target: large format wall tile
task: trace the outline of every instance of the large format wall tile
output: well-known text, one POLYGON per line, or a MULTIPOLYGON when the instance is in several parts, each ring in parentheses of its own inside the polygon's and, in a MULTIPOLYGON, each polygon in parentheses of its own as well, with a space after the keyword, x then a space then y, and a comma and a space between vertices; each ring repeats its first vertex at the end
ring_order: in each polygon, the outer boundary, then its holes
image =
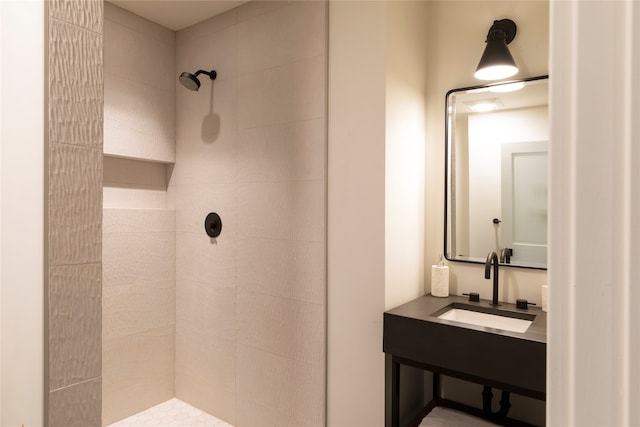
MULTIPOLYGON (((173 40, 160 40, 156 37, 148 35, 148 31, 139 31, 128 26, 123 25, 111 19, 110 14, 113 9, 109 8, 105 19, 105 42, 104 55, 105 63, 104 68, 105 74, 119 77, 138 84, 150 86, 160 90, 166 91, 175 85, 175 56, 174 52, 175 44, 173 40)), ((140 28, 148 28, 152 23, 132 14, 132 20, 138 20, 140 28)), ((158 31, 165 30, 169 39, 172 32, 156 24, 158 31)))
POLYGON ((128 232, 139 233, 157 232, 159 230, 166 232, 175 232, 175 210, 154 210, 144 209, 146 210, 133 211, 129 209, 103 209, 103 234, 122 233, 128 232))
POLYGON ((102 178, 102 150, 63 144, 51 144, 49 158, 49 265, 60 265, 101 262, 102 178))
POLYGON ((100 378, 96 378, 50 392, 49 403, 49 427, 97 427, 101 426, 101 420, 102 386, 100 378))
MULTIPOLYGON (((176 88, 176 119, 181 124, 177 129, 176 135, 178 139, 188 145, 192 149, 198 147, 205 150, 215 148, 218 143, 225 142, 224 139, 229 138, 234 142, 236 131, 236 86, 237 80, 234 75, 224 77, 221 72, 214 81, 204 74, 198 77, 201 83, 199 91, 191 91, 179 84, 176 88), (218 128, 212 128, 215 123, 218 128)), ((178 70, 189 70, 193 71, 193 67, 204 68, 200 62, 192 66, 177 63, 178 70)))
POLYGON ((175 330, 172 325, 135 334, 105 340, 104 344, 103 383, 103 425, 109 424, 169 399, 174 396, 175 330))
POLYGON ((180 45, 184 46, 184 44, 192 40, 203 37, 207 37, 231 27, 235 27, 237 20, 237 9, 234 9, 208 19, 176 32, 176 42, 179 46, 180 51, 180 45))
POLYGON ((237 400, 237 426, 272 425, 285 427, 310 426, 324 426, 324 371, 323 364, 311 364, 286 358, 248 346, 238 344, 237 359, 237 394, 242 397, 237 400), (263 411, 272 418, 273 422, 269 425, 259 418, 260 413, 256 414, 256 410, 263 411))
POLYGON ((103 202, 105 208, 130 209, 163 209, 167 208, 168 202, 168 192, 164 189, 161 190, 144 188, 109 187, 105 186, 103 190, 103 202))
POLYGON ((204 222, 207 215, 211 212, 215 212, 220 215, 222 222, 222 231, 216 240, 217 243, 223 244, 236 236, 236 219, 237 215, 236 208, 236 185, 230 183, 218 184, 214 183, 206 184, 198 181, 188 185, 176 185, 176 231, 193 233, 195 238, 209 239, 205 233, 204 222))
POLYGON ((264 13, 250 20, 241 21, 238 25, 238 71, 239 75, 269 68, 287 63, 291 63, 304 58, 309 58, 324 54, 326 45, 326 39, 324 31, 326 3, 318 1, 307 1, 303 2, 294 2, 270 13, 264 13), (264 36, 269 33, 269 37, 264 36))
MULTIPOLYGON (((186 41, 178 40, 177 44, 178 48, 176 52, 176 74, 185 71, 193 73, 200 69, 207 71, 214 70, 217 72, 216 82, 235 79, 236 75, 236 51, 237 45, 236 26, 223 28, 218 31, 207 33, 199 37, 190 38, 186 41)), ((199 78, 202 84, 200 91, 208 88, 210 78, 202 74, 199 78)), ((186 90, 181 86, 176 86, 180 90, 186 90)))
MULTIPOLYGON (((234 341, 236 332, 236 248, 236 240, 226 238, 214 243, 203 232, 198 234, 188 233, 178 233, 176 249, 177 254, 176 281, 178 285, 176 289, 176 322, 179 331, 193 337, 199 336, 203 342, 212 342, 219 338, 234 341)), ((178 348, 178 352, 185 351, 178 348)))
POLYGON ((173 91, 160 90, 151 86, 123 79, 119 77, 105 74, 105 126, 104 130, 105 154, 109 154, 165 162, 175 162, 175 95, 173 91))
POLYGON ((142 18, 109 2, 104 2, 104 6, 105 26, 115 23, 140 33, 141 37, 148 37, 163 43, 171 44, 175 44, 175 32, 151 21, 142 18))
MULTIPOLYGON (((180 334, 184 334, 204 342, 214 342, 219 338, 232 341, 236 339, 236 313, 237 309, 235 289, 220 287, 213 285, 204 285, 193 282, 181 282, 176 297, 176 324, 180 334)), ((184 349, 178 349, 178 353, 182 353, 184 349)))
POLYGON ((143 332, 156 328, 173 326, 175 322, 175 288, 173 280, 167 279, 163 286, 148 286, 130 285, 105 287, 103 293, 103 341, 143 332))
POLYGON ((259 17, 264 14, 272 12, 290 5, 296 3, 298 0, 264 0, 262 1, 250 1, 237 8, 237 19, 239 23, 259 17))
POLYGON ((155 286, 164 287, 167 281, 173 281, 175 276, 175 234, 171 232, 156 231, 148 233, 110 233, 104 235, 103 252, 103 275, 104 287, 142 285, 150 287, 155 286))
POLYGON ((207 287, 220 289, 225 288, 235 289, 236 283, 236 238, 221 239, 222 234, 216 239, 212 239, 205 235, 203 226, 202 232, 196 234, 190 233, 178 232, 176 240, 176 276, 179 283, 186 282, 199 284, 205 289, 207 287))
POLYGON ((325 178, 326 139, 324 118, 262 127, 238 130, 238 164, 237 168, 238 182, 262 182, 285 181, 320 180, 325 178))
POLYGON ((130 209, 104 209, 103 261, 103 419, 103 423, 108 424, 145 409, 174 396, 175 309, 175 212, 168 210, 130 209))
POLYGON ((325 288, 326 276, 325 246, 324 242, 311 242, 276 239, 246 238, 238 240, 237 261, 237 285, 238 291, 251 292, 305 302, 324 304, 326 299, 326 292, 325 288))
POLYGON ((96 377, 101 376, 101 270, 99 262, 94 264, 74 265, 50 268, 49 289, 49 303, 50 307, 49 324, 49 367, 50 389, 53 390, 96 377))
POLYGON ((248 346, 288 358, 320 365, 324 360, 324 334, 323 330, 325 321, 324 308, 322 304, 307 303, 248 292, 239 292, 237 299, 238 312, 237 343, 248 346))
POLYGON ((224 82, 213 82, 213 94, 209 96, 210 90, 201 89, 200 98, 187 99, 195 95, 183 88, 179 88, 177 118, 184 123, 184 127, 179 127, 177 133, 179 143, 176 152, 177 156, 182 162, 176 162, 172 177, 172 184, 190 184, 197 180, 202 183, 228 183, 235 182, 237 149, 236 137, 235 80, 224 82))
POLYGON ((238 81, 238 125, 239 129, 305 120, 323 117, 325 113, 325 57, 323 55, 264 70, 259 73, 252 73, 239 76, 238 81))
POLYGON ((236 346, 234 341, 228 341, 218 337, 215 341, 203 339, 201 334, 189 334, 182 330, 178 323, 176 333, 176 397, 181 399, 234 425, 235 425, 236 375, 236 346))
MULTIPOLYGON (((83 31, 67 23, 51 20, 49 32, 49 122, 49 141, 54 142, 102 148, 103 138, 103 85, 102 36, 93 32, 83 31)), ((94 4, 92 0, 87 4, 94 4)))
POLYGON ((250 237, 315 241, 319 242, 325 239, 325 183, 321 180, 316 181, 270 182, 243 183, 238 185, 238 233, 240 238, 250 237))

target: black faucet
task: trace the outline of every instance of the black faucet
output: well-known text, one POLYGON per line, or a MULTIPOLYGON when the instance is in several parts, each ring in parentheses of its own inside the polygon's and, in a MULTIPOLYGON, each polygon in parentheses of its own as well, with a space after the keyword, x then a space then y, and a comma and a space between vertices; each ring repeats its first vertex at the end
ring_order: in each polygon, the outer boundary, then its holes
POLYGON ((498 291, 499 287, 498 280, 499 273, 498 275, 499 261, 498 256, 495 251, 491 251, 488 255, 486 259, 485 268, 485 278, 490 280, 491 276, 491 265, 493 262, 493 299, 491 305, 495 306, 499 306, 498 299, 498 291))

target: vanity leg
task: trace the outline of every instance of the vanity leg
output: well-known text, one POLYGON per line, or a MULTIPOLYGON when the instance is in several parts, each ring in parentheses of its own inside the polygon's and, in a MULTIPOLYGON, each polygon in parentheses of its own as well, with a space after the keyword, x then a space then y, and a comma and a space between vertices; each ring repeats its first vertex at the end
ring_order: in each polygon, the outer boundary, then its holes
POLYGON ((400 364, 396 360, 392 355, 391 360, 391 427, 399 427, 400 421, 399 399, 400 387, 400 364))
POLYGON ((440 397, 440 374, 435 372, 432 372, 432 400, 438 400, 440 397))

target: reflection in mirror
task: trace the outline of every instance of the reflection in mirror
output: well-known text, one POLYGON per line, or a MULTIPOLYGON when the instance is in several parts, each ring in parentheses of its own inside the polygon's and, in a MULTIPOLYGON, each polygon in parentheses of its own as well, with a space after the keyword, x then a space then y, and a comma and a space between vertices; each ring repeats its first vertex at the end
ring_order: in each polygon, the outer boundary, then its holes
POLYGON ((548 143, 548 76, 543 76, 530 79, 448 91, 446 99, 446 143, 445 238, 445 255, 450 261, 484 262, 488 253, 494 251, 499 255, 501 264, 533 268, 546 268, 547 250, 547 173, 548 143))

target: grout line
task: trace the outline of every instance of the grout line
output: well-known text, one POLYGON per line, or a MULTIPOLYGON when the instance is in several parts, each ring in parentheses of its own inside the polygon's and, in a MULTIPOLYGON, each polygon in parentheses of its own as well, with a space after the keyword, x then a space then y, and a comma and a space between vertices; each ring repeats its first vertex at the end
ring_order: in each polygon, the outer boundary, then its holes
POLYGON ((102 380, 102 375, 97 376, 86 379, 61 387, 55 389, 49 390, 49 393, 60 391, 83 384, 87 383, 92 382, 98 379, 102 380))

